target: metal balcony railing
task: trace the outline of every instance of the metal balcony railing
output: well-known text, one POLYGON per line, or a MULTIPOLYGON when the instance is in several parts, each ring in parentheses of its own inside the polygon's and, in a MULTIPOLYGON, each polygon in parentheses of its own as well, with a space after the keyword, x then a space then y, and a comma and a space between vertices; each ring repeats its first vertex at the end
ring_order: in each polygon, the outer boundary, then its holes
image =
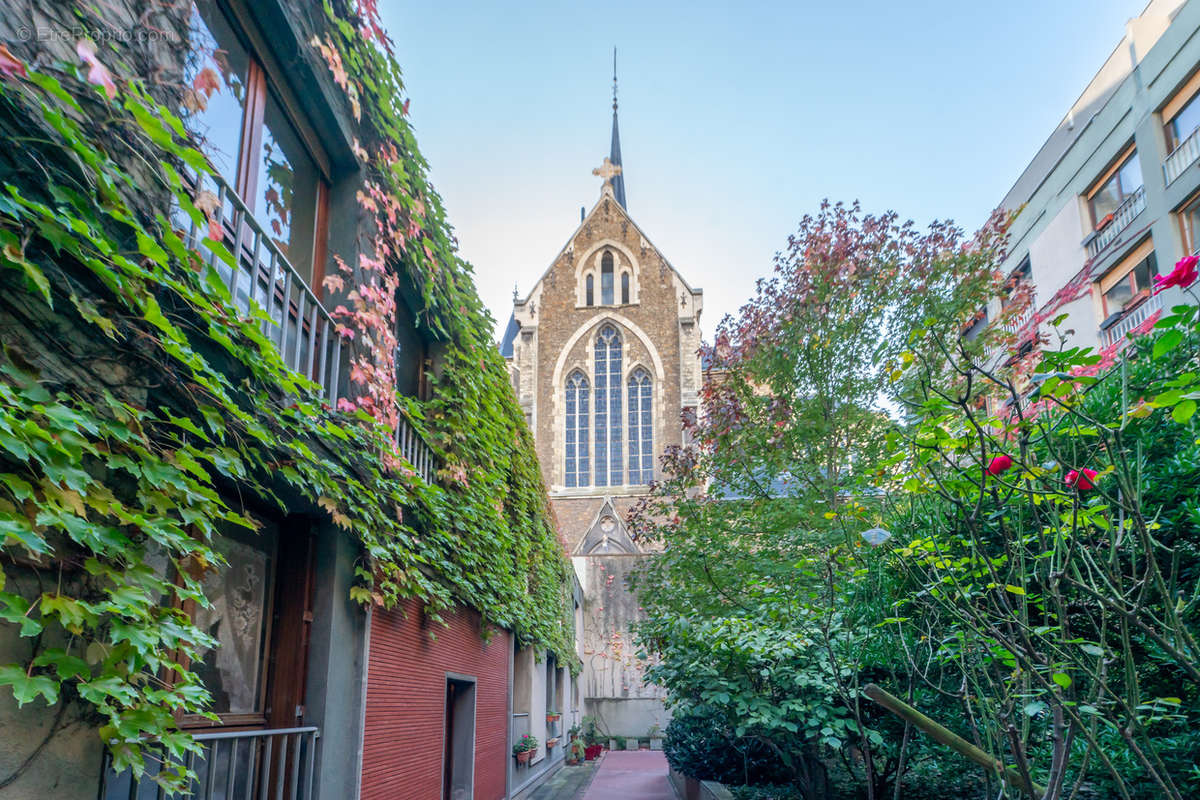
POLYGON ((1192 164, 1200 157, 1200 126, 1185 139, 1164 159, 1163 168, 1165 182, 1168 186, 1176 179, 1192 164))
MULTIPOLYGON (((315 761, 319 732, 315 726, 271 730, 203 733, 193 736, 203 749, 201 753, 188 755, 184 763, 196 776, 187 789, 194 800, 312 800, 315 761)), ((104 800, 155 800, 167 796, 153 780, 158 770, 151 764, 139 782, 134 780, 130 770, 114 773, 106 762, 100 796, 104 800)))
POLYGON ((336 405, 343 352, 341 337, 337 335, 332 318, 305 280, 235 192, 219 178, 204 174, 190 177, 196 192, 211 191, 217 198, 216 218, 221 221, 225 244, 233 255, 237 265, 236 270, 202 243, 207 231, 187 218, 190 229, 186 244, 206 255, 208 264, 215 269, 229 291, 239 312, 248 313, 252 304, 265 311, 269 319, 263 326, 263 334, 274 342, 287 365, 293 370, 308 377, 322 387, 324 399, 332 405, 336 405))
POLYGON ((1105 346, 1110 346, 1124 339, 1128 333, 1144 323, 1150 315, 1164 307, 1160 296, 1152 294, 1137 306, 1126 313, 1115 323, 1102 332, 1102 337, 1105 346))
POLYGON ((1119 233, 1124 230, 1145 207, 1145 191, 1144 186, 1139 188, 1124 201, 1116 210, 1111 221, 1103 228, 1088 242, 1087 246, 1089 257, 1094 258, 1116 239, 1119 233))
POLYGON ((432 450, 429 446, 405 418, 401 416, 397 427, 396 436, 397 448, 402 456, 413 466, 419 476, 427 483, 433 483, 433 474, 437 466, 436 458, 432 450))

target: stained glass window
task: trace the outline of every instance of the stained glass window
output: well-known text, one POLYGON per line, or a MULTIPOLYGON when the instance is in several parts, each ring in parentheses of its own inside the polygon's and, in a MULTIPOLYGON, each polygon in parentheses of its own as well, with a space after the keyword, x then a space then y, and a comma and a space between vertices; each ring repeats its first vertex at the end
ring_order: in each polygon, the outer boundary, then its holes
POLYGON ((621 385, 622 363, 622 347, 620 335, 612 325, 606 325, 600 330, 595 343, 595 382, 596 386, 595 403, 595 486, 623 485, 622 418, 622 396, 621 385))
POLYGON ((614 301, 614 262, 612 253, 606 251, 603 255, 601 261, 601 305, 613 305, 614 301))
POLYGON ((586 377, 576 370, 568 379, 566 389, 566 413, 565 448, 566 454, 565 477, 565 485, 569 487, 590 486, 589 451, 589 439, 590 417, 589 413, 590 387, 586 377))
POLYGON ((639 368, 633 372, 628 381, 628 412, 629 484, 634 485, 648 484, 653 478, 652 417, 651 380, 649 374, 643 369, 639 368))

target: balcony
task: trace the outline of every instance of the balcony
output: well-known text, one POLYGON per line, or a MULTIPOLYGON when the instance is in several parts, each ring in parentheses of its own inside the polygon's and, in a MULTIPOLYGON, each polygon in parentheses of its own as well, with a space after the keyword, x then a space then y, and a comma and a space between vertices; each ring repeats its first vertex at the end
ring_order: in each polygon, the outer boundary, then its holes
POLYGON ((1089 258, 1096 258, 1133 220, 1145 208, 1145 191, 1144 186, 1139 188, 1132 194, 1113 212, 1111 221, 1097 232, 1087 243, 1087 247, 1089 258))
POLYGON ((287 366, 317 383, 326 402, 336 406, 344 345, 334 329, 335 323, 314 292, 234 191, 220 179, 207 174, 189 177, 196 192, 209 191, 216 197, 217 208, 209 213, 221 222, 225 243, 237 264, 236 269, 203 244, 203 238, 208 232, 180 214, 177 219, 186 219, 190 229, 185 244, 203 254, 229 291, 238 312, 248 314, 253 306, 264 311, 268 319, 263 323, 262 333, 274 343, 287 366))
POLYGON ((1101 332, 1104 346, 1109 347, 1122 341, 1128 333, 1140 326, 1155 312, 1162 309, 1163 305, 1161 297, 1151 294, 1142 302, 1132 309, 1126 312, 1113 324, 1101 332))
POLYGON ((396 443, 399 454, 412 465, 419 476, 427 483, 433 483, 433 473, 437 468, 436 458, 432 450, 429 446, 405 418, 401 415, 396 432, 396 443))
POLYGON ((1167 156, 1163 163, 1163 169, 1165 182, 1168 186, 1182 174, 1186 169, 1200 158, 1200 127, 1198 127, 1167 156))
MULTIPOLYGON (((194 738, 201 748, 201 753, 189 753, 184 763, 195 775, 188 788, 191 797, 197 800, 310 800, 314 795, 314 768, 319 732, 315 726, 283 729, 251 731, 227 731, 194 734, 194 738)), ((139 780, 134 780, 131 770, 115 773, 106 762, 100 794, 101 800, 147 800, 166 796, 153 780, 158 768, 148 757, 146 774, 139 780)))

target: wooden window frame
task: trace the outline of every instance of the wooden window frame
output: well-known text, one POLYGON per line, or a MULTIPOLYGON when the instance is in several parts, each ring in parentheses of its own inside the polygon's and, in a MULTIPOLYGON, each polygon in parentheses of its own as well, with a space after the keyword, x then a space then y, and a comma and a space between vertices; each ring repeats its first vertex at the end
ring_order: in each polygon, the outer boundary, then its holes
MULTIPOLYGON (((201 715, 176 712, 175 719, 180 728, 195 730, 216 728, 231 731, 292 727, 298 724, 303 713, 315 590, 315 535, 309 523, 293 517, 278 522, 276 540, 266 594, 257 709, 253 712, 218 713, 218 723, 201 715)), ((181 601, 176 593, 171 604, 194 620, 196 602, 190 599, 181 601)), ((164 674, 164 682, 172 686, 179 678, 173 670, 164 674)), ((190 659, 180 653, 176 659, 183 669, 190 669, 190 659)), ((182 576, 176 575, 173 582, 182 585, 182 576)))
POLYGON ((1194 254, 1200 247, 1200 242, 1188 228, 1187 219, 1190 208, 1197 207, 1200 212, 1200 192, 1196 192, 1180 205, 1175 215, 1177 219, 1182 243, 1184 247, 1185 254, 1194 254))
MULTIPOLYGON (((259 176, 257 157, 261 150, 268 97, 273 95, 289 124, 318 170, 311 259, 312 269, 309 287, 319 300, 324 300, 324 280, 328 253, 329 213, 332 167, 330 159, 314 130, 303 113, 297 96, 283 78, 285 71, 272 54, 265 38, 254 24, 243 2, 216 1, 216 6, 240 41, 247 54, 246 95, 242 110, 242 124, 239 140, 233 189, 253 215, 260 213, 257 207, 259 176)), ((248 257, 253 258, 249 250, 254 237, 247 235, 243 237, 248 257)), ((294 315, 298 311, 293 304, 290 313, 294 315)))
POLYGON ((1200 95, 1200 69, 1191 75, 1172 95, 1170 99, 1165 103, 1160 112, 1168 154, 1174 151, 1182 142, 1176 139, 1173 122, 1180 112, 1200 95))
MULTIPOLYGON (((1098 232, 1111 223, 1111 213, 1102 220, 1096 219, 1093 199, 1099 192, 1133 156, 1137 154, 1136 143, 1131 143, 1121 151, 1118 155, 1091 185, 1085 194, 1085 199, 1090 221, 1094 232, 1098 232)), ((1122 191, 1118 179, 1117 186, 1118 192, 1121 192, 1120 201, 1117 206, 1118 210, 1130 195, 1125 195, 1122 191)))
POLYGON ((1152 294, 1153 286, 1141 288, 1132 285, 1134 269, 1155 252, 1152 236, 1148 237, 1108 272, 1097 281, 1104 321, 1117 312, 1110 312, 1108 308, 1107 293, 1123 280, 1129 281, 1134 291, 1129 300, 1120 312, 1123 316, 1141 305, 1152 294))

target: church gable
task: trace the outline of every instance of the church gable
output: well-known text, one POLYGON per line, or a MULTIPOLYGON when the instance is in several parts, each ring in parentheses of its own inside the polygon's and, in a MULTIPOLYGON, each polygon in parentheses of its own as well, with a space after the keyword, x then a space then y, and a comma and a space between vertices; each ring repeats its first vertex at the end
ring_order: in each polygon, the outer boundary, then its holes
POLYGON ((621 516, 617 512, 611 497, 606 497, 587 533, 572 556, 638 554, 641 552, 630 536, 621 516))

